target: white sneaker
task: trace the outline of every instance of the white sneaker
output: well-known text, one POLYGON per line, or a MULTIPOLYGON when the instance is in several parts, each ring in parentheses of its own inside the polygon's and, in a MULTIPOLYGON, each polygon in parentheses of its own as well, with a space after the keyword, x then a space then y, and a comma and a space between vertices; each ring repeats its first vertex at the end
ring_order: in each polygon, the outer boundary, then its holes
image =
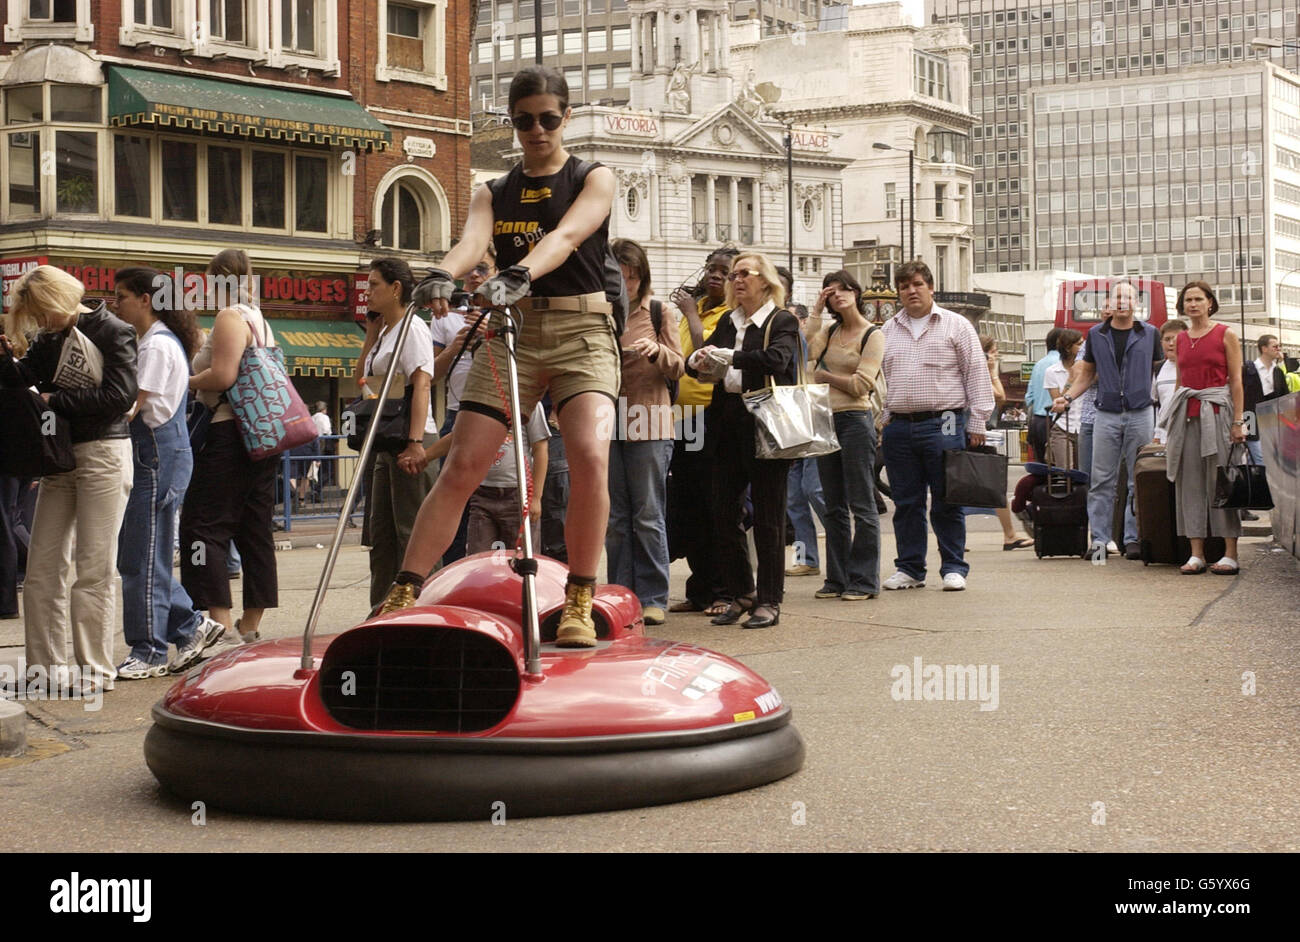
POLYGON ((952 571, 943 576, 943 591, 963 591, 966 587, 966 579, 961 575, 952 571))
POLYGON ((1111 540, 1106 545, 1106 550, 1109 555, 1119 555, 1120 552, 1115 541, 1111 540))
POLYGON ((887 590, 897 590, 904 589, 921 588, 925 586, 924 580, 918 580, 903 571, 899 570, 883 582, 883 588, 887 590))
POLYGON ((168 672, 174 674, 182 672, 202 657, 205 652, 219 641, 225 630, 223 624, 205 616, 191 640, 178 648, 175 657, 167 667, 168 672))

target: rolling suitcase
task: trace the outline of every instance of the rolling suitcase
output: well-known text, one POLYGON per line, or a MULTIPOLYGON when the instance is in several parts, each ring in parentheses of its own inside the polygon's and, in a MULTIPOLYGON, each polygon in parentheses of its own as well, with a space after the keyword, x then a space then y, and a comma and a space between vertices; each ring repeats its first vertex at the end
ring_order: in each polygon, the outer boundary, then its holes
MULTIPOLYGON (((1049 470, 1046 483, 1035 487, 1031 493, 1034 546, 1038 558, 1054 556, 1072 556, 1087 557, 1089 546, 1088 533, 1087 486, 1061 471, 1049 470)), ((1072 450, 1070 465, 1077 465, 1077 441, 1072 450)))
MULTIPOLYGON (((1151 443, 1139 449, 1136 464, 1135 508, 1141 557, 1145 565, 1157 563, 1181 566, 1191 555, 1190 542, 1176 533, 1176 491, 1173 483, 1167 480, 1167 456, 1164 444, 1151 443)), ((1205 550, 1207 564, 1211 564, 1225 555, 1225 543, 1221 537, 1207 537, 1205 550)))

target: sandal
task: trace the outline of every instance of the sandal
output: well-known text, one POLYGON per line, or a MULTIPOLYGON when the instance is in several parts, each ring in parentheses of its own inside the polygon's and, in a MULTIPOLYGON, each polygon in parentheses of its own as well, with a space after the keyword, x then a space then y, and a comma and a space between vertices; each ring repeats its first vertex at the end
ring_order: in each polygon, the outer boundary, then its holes
POLYGON ((721 615, 726 613, 730 607, 730 603, 725 600, 716 600, 703 610, 703 614, 712 617, 721 615))
POLYGON ((1183 566, 1179 570, 1181 574, 1188 575, 1205 573, 1207 568, 1204 560, 1196 556, 1191 556, 1183 566), (1189 569, 1189 566, 1194 567, 1189 569))
POLYGON ((1032 547, 1034 544, 1034 540, 1029 538, 1020 538, 1011 542, 1003 544, 1003 551, 1011 551, 1016 549, 1032 547))
POLYGON ((689 600, 686 600, 669 606, 668 611, 671 613, 692 613, 706 611, 701 609, 693 602, 689 600))
POLYGON ((739 621, 741 616, 755 608, 755 598, 751 596, 743 596, 732 601, 724 611, 710 620, 712 624, 721 626, 734 624, 739 621))
POLYGON ((1238 574, 1239 570, 1239 565, 1235 559, 1225 556, 1210 567, 1210 572, 1217 575, 1232 576, 1238 574))

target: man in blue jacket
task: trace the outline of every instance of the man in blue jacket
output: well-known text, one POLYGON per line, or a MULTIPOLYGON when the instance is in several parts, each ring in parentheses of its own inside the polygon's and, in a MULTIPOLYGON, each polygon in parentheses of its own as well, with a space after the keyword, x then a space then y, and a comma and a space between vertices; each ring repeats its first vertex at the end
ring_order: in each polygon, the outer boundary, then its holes
MULTIPOLYGON (((1127 465, 1129 494, 1135 493, 1135 466, 1138 449, 1153 440, 1154 420, 1151 391, 1153 370, 1164 358, 1158 330, 1134 318, 1137 291, 1131 283, 1122 280, 1112 287, 1109 309, 1114 314, 1104 323, 1090 329, 1084 355, 1074 368, 1070 388, 1051 405, 1052 412, 1061 412, 1097 380, 1096 412, 1088 509, 1092 545, 1090 557, 1104 559, 1111 534, 1116 487, 1121 461, 1127 465)), ((1126 502, 1123 551, 1128 559, 1141 558, 1132 500, 1126 502)))

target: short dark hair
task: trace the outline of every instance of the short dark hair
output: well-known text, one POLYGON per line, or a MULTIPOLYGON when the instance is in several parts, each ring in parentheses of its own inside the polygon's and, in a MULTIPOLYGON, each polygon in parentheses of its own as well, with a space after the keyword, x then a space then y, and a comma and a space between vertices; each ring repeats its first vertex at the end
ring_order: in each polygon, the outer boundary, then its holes
POLYGON ((408 263, 402 259, 394 257, 381 257, 372 260, 369 266, 370 270, 377 271, 384 280, 389 283, 400 283, 402 287, 401 298, 403 304, 409 304, 414 286, 414 279, 412 271, 408 263))
POLYGON ((1259 337, 1257 341, 1258 350, 1262 353, 1266 346, 1279 339, 1275 336, 1270 334, 1264 334, 1259 337))
POLYGON ((1048 332, 1045 339, 1046 350, 1049 351, 1057 350, 1057 341, 1061 331, 1065 328, 1053 327, 1048 332))
MULTIPOLYGON (((838 283, 853 293, 855 306, 859 312, 865 314, 862 299, 862 286, 848 270, 840 269, 824 276, 822 284, 823 289, 827 288, 834 284, 838 283)), ((836 312, 831 308, 832 316, 838 316, 836 312)))
POLYGON ((1211 304, 1209 313, 1211 317, 1219 311, 1219 302, 1211 286, 1203 280, 1188 282, 1181 290, 1177 296, 1176 307, 1177 312, 1180 316, 1184 314, 1184 298, 1187 291, 1196 288, 1200 289, 1206 296, 1211 304))
POLYGON ((532 64, 516 73, 510 85, 508 93, 508 106, 511 113, 520 100, 537 95, 547 94, 554 95, 559 101, 561 113, 567 111, 569 104, 569 88, 562 71, 553 67, 532 64))
POLYGON ((1187 322, 1176 318, 1167 321, 1160 329, 1160 336, 1163 337, 1171 333, 1189 330, 1187 322))
POLYGON ((932 272, 924 261, 918 259, 902 263, 895 271, 894 280, 895 288, 900 288, 904 285, 910 283, 917 274, 921 275, 931 289, 934 285, 934 280, 932 272))
POLYGON ((637 271, 640 281, 639 296, 630 300, 636 307, 640 306, 651 293, 651 272, 646 252, 640 244, 630 239, 616 238, 610 242, 610 249, 618 262, 637 271))
POLYGON ((1080 342, 1084 339, 1084 335, 1079 330, 1063 328, 1059 330, 1056 342, 1056 348, 1063 358, 1068 355, 1070 348, 1076 343, 1080 342))
POLYGON ((778 277, 787 285, 787 294, 792 294, 793 290, 793 276, 791 272, 786 266, 774 266, 778 277))

